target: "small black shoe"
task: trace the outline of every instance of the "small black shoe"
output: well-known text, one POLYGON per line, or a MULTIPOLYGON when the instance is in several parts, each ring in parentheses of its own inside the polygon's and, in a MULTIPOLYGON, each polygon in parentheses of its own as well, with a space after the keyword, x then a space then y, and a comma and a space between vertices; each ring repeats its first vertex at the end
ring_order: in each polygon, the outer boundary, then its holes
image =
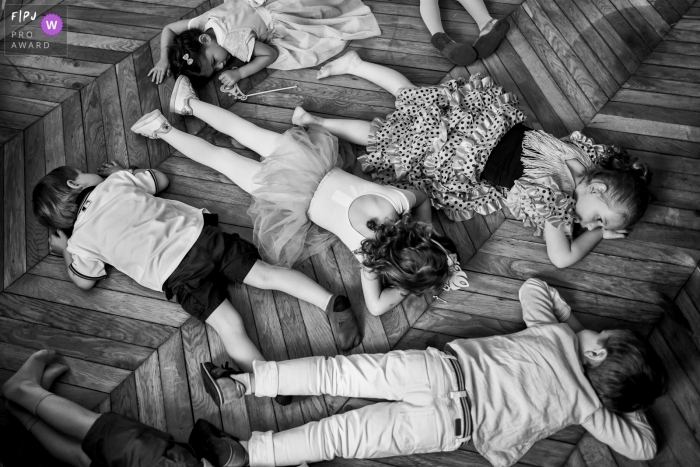
POLYGON ((245 394, 246 389, 241 382, 228 378, 230 375, 241 374, 242 372, 234 370, 228 366, 228 362, 225 363, 223 367, 219 367, 210 362, 205 362, 200 364, 201 373, 201 377, 206 391, 218 406, 230 401, 232 398, 239 399, 245 394), (237 388, 233 391, 227 388, 226 393, 220 382, 217 381, 225 377, 224 383, 232 383, 237 388))
POLYGON ((287 406, 291 404, 293 400, 292 396, 286 395, 277 395, 274 399, 276 403, 282 406, 287 406))
POLYGON ((346 296, 338 295, 333 295, 327 306, 326 312, 337 343, 338 347, 341 352, 345 352, 355 347, 361 343, 362 339, 358 324, 350 303, 346 296))
POLYGON ((204 419, 198 419, 190 434, 188 442, 193 448, 198 459, 204 458, 216 467, 241 467, 249 465, 247 452, 239 442, 238 438, 232 436, 219 429, 204 419))
POLYGON ((473 47, 476 51, 478 55, 478 58, 482 59, 487 57, 494 53, 506 35, 510 28, 509 22, 505 19, 501 19, 493 22, 491 29, 487 33, 480 35, 474 43, 473 47))
POLYGON ((453 63, 460 66, 466 66, 471 64, 477 60, 477 53, 470 45, 456 42, 450 38, 446 33, 436 33, 431 38, 431 43, 439 52, 453 63))

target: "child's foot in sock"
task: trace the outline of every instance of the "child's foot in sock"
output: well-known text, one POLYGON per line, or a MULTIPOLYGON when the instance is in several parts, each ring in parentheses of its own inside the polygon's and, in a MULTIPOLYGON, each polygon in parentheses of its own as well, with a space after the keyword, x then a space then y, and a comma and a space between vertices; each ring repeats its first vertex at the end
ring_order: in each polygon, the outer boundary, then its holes
POLYGON ((477 58, 477 53, 470 45, 462 43, 458 43, 451 39, 448 35, 443 32, 434 34, 431 39, 431 42, 436 49, 453 63, 460 66, 466 66, 472 64, 477 58))
POLYGON ((504 19, 500 20, 493 19, 486 24, 484 28, 480 31, 480 35, 474 43, 473 46, 477 53, 479 58, 486 58, 495 52, 501 42, 505 37, 510 27, 508 21, 504 19))
POLYGON ((357 321, 347 297, 340 295, 333 295, 330 300, 325 311, 328 317, 335 336, 336 342, 341 351, 347 351, 355 347, 361 343, 362 339, 357 321))
POLYGON ((202 380, 206 391, 218 406, 239 399, 245 395, 247 389, 244 384, 239 381, 230 378, 230 376, 242 373, 234 370, 226 365, 223 367, 219 367, 210 362, 203 362, 200 367, 202 380))
POLYGON ((194 449, 198 458, 204 458, 215 466, 220 467, 242 467, 248 465, 248 455, 246 449, 239 443, 238 439, 224 432, 205 420, 199 419, 196 423, 190 435, 188 442, 194 449))
POLYGON ((312 124, 316 124, 316 117, 312 115, 307 112, 301 107, 296 107, 293 114, 292 119, 292 124, 299 126, 306 126, 312 124))
POLYGON ((41 387, 47 390, 49 390, 52 385, 57 378, 68 370, 68 367, 62 364, 56 363, 52 363, 46 367, 43 373, 41 380, 41 387))
POLYGON ((55 351, 44 349, 32 354, 17 372, 5 382, 2 388, 2 393, 4 397, 12 401, 21 402, 14 400, 21 394, 21 385, 28 385, 40 388, 41 380, 45 369, 48 364, 55 356, 55 351))
POLYGON ((361 64, 362 60, 354 50, 350 50, 345 55, 323 66, 317 74, 317 79, 322 79, 327 77, 349 73, 354 68, 361 64))

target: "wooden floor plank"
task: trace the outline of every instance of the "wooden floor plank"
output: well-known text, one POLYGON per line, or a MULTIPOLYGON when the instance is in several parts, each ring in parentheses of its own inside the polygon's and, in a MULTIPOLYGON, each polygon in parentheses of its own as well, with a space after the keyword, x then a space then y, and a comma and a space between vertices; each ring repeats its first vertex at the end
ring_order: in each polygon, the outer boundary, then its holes
POLYGON ((110 394, 110 403, 112 411, 135 420, 139 418, 137 393, 136 388, 135 375, 132 373, 115 389, 110 394))
POLYGON ((122 106, 119 94, 117 81, 117 77, 114 67, 98 78, 97 82, 103 116, 106 156, 108 161, 116 161, 125 167, 129 167, 129 161, 127 153, 126 138, 125 132, 129 132, 129 129, 124 127, 124 122, 122 118, 122 106))
POLYGON ((178 442, 186 442, 194 423, 192 413, 182 338, 181 332, 177 330, 158 350, 158 359, 162 384, 164 413, 167 430, 178 442))
POLYGON ((58 167, 66 165, 64 134, 64 128, 62 116, 62 108, 59 106, 51 110, 43 119, 44 132, 45 172, 48 173, 58 167))
POLYGON ((175 328, 151 323, 145 321, 130 319, 84 309, 7 293, 0 295, 0 316, 43 325, 87 335, 155 348, 162 344, 167 338, 175 332, 175 328), (47 308, 51 309, 50 313, 46 312, 47 308))
POLYGON ((161 380, 159 357, 159 352, 154 352, 134 371, 136 386, 136 391, 139 404, 139 421, 147 425, 163 431, 167 429, 165 409, 163 399, 163 390, 161 380))
POLYGON ((26 271, 26 214, 24 176, 24 141, 23 134, 20 134, 4 145, 3 170, 3 185, 4 191, 3 200, 4 204, 3 235, 3 256, 4 260, 3 285, 5 289, 26 271))
POLYGON ((28 270, 48 254, 48 230, 33 213, 32 202, 32 194, 33 188, 46 173, 44 130, 43 121, 39 121, 25 130, 24 150, 25 158, 24 177, 25 191, 24 189, 25 200, 26 266, 28 270))

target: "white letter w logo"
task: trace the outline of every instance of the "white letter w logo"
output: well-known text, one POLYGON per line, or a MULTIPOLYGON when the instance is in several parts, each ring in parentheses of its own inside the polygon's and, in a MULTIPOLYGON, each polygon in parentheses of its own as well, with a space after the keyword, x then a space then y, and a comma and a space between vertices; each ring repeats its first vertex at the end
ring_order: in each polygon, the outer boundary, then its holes
POLYGON ((52 21, 47 21, 46 23, 47 29, 51 30, 55 30, 58 26, 58 21, 54 21, 56 20, 52 21))

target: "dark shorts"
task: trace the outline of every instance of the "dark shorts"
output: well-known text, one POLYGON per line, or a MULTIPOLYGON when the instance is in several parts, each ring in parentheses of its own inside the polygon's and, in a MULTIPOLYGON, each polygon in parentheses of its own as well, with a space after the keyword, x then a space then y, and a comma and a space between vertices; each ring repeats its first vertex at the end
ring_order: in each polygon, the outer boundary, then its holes
POLYGON ((206 224, 196 242, 164 284, 163 290, 169 300, 173 295, 185 311, 204 322, 227 297, 227 287, 230 282, 242 282, 260 256, 254 245, 240 238, 238 234, 229 234, 221 232, 219 228, 206 224))
POLYGON ((91 467, 202 467, 203 465, 195 456, 188 445, 183 443, 178 443, 168 434, 118 414, 109 412, 101 415, 89 430, 82 443, 82 449, 92 461, 91 467))

